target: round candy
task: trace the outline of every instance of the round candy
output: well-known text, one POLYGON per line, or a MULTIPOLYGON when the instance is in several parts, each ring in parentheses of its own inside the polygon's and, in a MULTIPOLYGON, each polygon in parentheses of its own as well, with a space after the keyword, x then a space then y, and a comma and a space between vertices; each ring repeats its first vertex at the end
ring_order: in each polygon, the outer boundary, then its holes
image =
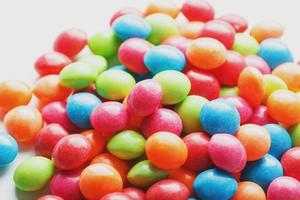
POLYGON ((148 72, 148 70, 145 65, 144 62, 144 55, 151 49, 152 45, 152 44, 145 40, 138 38, 132 38, 123 42, 119 48, 118 53, 118 57, 121 63, 128 69, 135 73, 140 74, 144 74, 148 72))
POLYGON ((80 190, 84 197, 89 200, 99 199, 103 197, 105 195, 114 192, 121 192, 122 190, 123 185, 122 180, 118 172, 112 167, 106 164, 92 164, 83 170, 80 176, 79 183, 80 190))
POLYGON ((188 189, 189 190, 189 194, 192 195, 194 193, 193 188, 193 183, 195 179, 196 175, 196 173, 192 171, 188 170, 184 168, 178 168, 180 169, 176 169, 169 172, 169 174, 168 178, 171 179, 176 180, 184 184, 188 189))
POLYGON ((184 165, 185 168, 196 172, 201 172, 213 166, 213 164, 209 155, 208 148, 210 138, 204 133, 202 132, 197 132, 195 133, 191 133, 184 137, 183 140, 186 145, 188 152, 187 160, 186 161, 184 165))
POLYGON ((96 89, 98 94, 106 99, 111 100, 121 100, 125 98, 129 93, 136 83, 134 78, 128 73, 124 71, 118 70, 108 70, 99 75, 96 81, 96 89))
POLYGON ((217 40, 221 42, 227 49, 231 49, 232 46, 234 42, 235 35, 235 31, 232 26, 228 23, 224 21, 220 20, 211 20, 204 25, 199 34, 199 37, 209 37, 217 40))
POLYGON ((55 195, 54 195, 45 195, 43 196, 38 198, 37 200, 65 200, 60 197, 55 195))
POLYGON ((37 109, 29 107, 30 106, 19 106, 11 110, 5 115, 3 123, 5 127, 9 134, 13 136, 16 140, 18 142, 28 142, 34 139, 36 135, 42 127, 43 125, 43 121, 42 117, 40 113, 37 109))
POLYGON ((180 9, 176 4, 171 1, 166 1, 152 0, 147 6, 145 10, 145 14, 146 16, 154 13, 161 13, 166 14, 170 16, 175 19, 177 16, 180 10, 180 9))
POLYGON ((53 175, 55 170, 53 162, 45 157, 35 156, 21 162, 17 167, 14 172, 13 179, 15 184, 17 188, 23 191, 36 191, 42 188, 46 185, 53 175))
POLYGON ((250 35, 254 37, 258 42, 261 42, 266 39, 271 38, 279 38, 283 35, 284 31, 284 27, 282 25, 275 21, 265 20, 266 21, 261 21, 254 25, 250 31, 250 35))
POLYGON ((97 74, 101 74, 103 72, 107 69, 107 63, 106 59, 102 56, 96 55, 86 55, 79 57, 77 61, 83 62, 88 64, 95 69, 96 72, 97 70, 97 74))
POLYGON ((51 74, 59 74, 62 69, 66 66, 72 62, 68 57, 61 53, 57 52, 52 52, 41 55, 38 59, 37 59, 34 65, 36 72, 41 76, 43 76, 51 74))
POLYGON ((277 76, 283 80, 286 84, 290 91, 299 92, 300 90, 300 85, 298 80, 300 79, 300 65, 292 63, 284 63, 286 64, 282 64, 275 68, 272 72, 275 76, 277 76))
POLYGON ((153 47, 146 52, 144 58, 144 62, 146 66, 149 70, 151 73, 156 74, 162 71, 169 70, 173 70, 182 71, 186 63, 184 54, 179 50, 176 48, 172 46, 166 45, 161 45, 153 47))
POLYGON ((125 130, 117 134, 111 138, 107 145, 107 150, 112 154, 121 159, 126 160, 131 160, 139 157, 144 154, 145 146, 145 140, 141 134, 137 132, 129 130, 125 130))
POLYGON ((147 200, 165 200, 170 198, 171 196, 172 198, 172 200, 186 200, 189 196, 189 191, 187 187, 183 184, 182 183, 175 180, 169 179, 164 179, 166 180, 162 180, 154 184, 147 190, 146 197, 147 200))
POLYGON ((81 134, 87 138, 90 142, 91 146, 90 157, 90 159, 92 159, 97 155, 104 150, 106 143, 105 138, 101 135, 103 134, 99 133, 92 129, 84 131, 81 134))
POLYGON ((261 105, 259 106, 258 106, 253 109, 253 113, 251 117, 248 122, 249 123, 260 125, 264 125, 272 123, 276 123, 276 121, 275 120, 271 118, 269 114, 266 106, 261 105))
POLYGON ((280 200, 284 199, 295 200, 299 199, 300 195, 300 182, 295 179, 291 177, 285 176, 281 177, 279 177, 272 181, 268 188, 267 195, 268 200, 280 200))
POLYGON ((147 21, 145 21, 142 17, 135 15, 124 15, 119 17, 115 20, 114 21, 112 25, 112 28, 115 34, 118 38, 122 40, 126 40, 130 38, 140 38, 144 39, 148 37, 151 33, 151 28, 147 21))
POLYGON ((167 105, 171 105, 179 103, 187 97, 189 93, 191 88, 191 84, 188 78, 182 73, 177 71, 171 70, 168 70, 160 72, 153 77, 154 80, 158 81, 161 86, 163 91, 163 95, 162 104, 167 105))
POLYGON ((230 103, 225 100, 221 99, 218 99, 211 101, 204 105, 201 110, 200 115, 200 119, 199 119, 202 127, 208 134, 213 135, 217 133, 221 133, 236 134, 240 124, 240 117, 238 112, 236 108, 230 103))
POLYGON ((278 39, 265 39, 260 45, 260 49, 258 53, 258 55, 264 59, 267 62, 271 69, 275 69, 278 65, 288 62, 293 62, 293 56, 288 47, 278 39))
POLYGON ((176 22, 173 18, 168 15, 160 13, 153 13, 155 14, 148 15, 145 19, 150 25, 152 30, 150 36, 146 39, 149 41, 153 44, 156 45, 160 44, 162 41, 169 37, 173 35, 178 35, 178 30, 176 22))
POLYGON ((289 132, 291 137, 292 142, 292 146, 295 147, 300 147, 300 124, 298 123, 294 125, 289 128, 289 132))
POLYGON ((245 149, 247 154, 247 160, 250 161, 258 160, 259 159, 269 152, 271 144, 271 139, 269 134, 267 130, 264 128, 258 125, 252 124, 245 124, 240 127, 236 135, 237 139, 241 142, 245 149))
POLYGON ((124 193, 128 195, 131 199, 132 200, 146 200, 146 195, 144 191, 140 189, 132 187, 128 187, 124 189, 123 192, 124 193))
POLYGON ((216 168, 211 168, 213 169, 210 169, 200 173, 196 178, 194 184, 194 189, 197 196, 203 200, 212 200, 229 199, 234 195, 237 190, 238 185, 235 179, 227 173, 223 171, 216 168))
POLYGON ((101 200, 117 200, 115 199, 120 200, 132 200, 128 195, 120 192, 115 192, 107 194, 100 199, 101 200))
POLYGON ((288 90, 277 90, 270 95, 267 101, 267 104, 268 112, 272 118, 279 122, 290 125, 300 122, 300 98, 295 93, 288 90))
POLYGON ((53 47, 55 51, 59 52, 64 54, 70 58, 72 58, 75 56, 86 46, 87 42, 87 34, 83 31, 82 30, 73 28, 74 29, 70 29, 66 30, 58 35, 54 43, 54 47, 53 47))
POLYGON ((57 75, 47 75, 42 77, 36 82, 34 87, 33 90, 34 95, 41 101, 44 102, 48 102, 64 100, 71 94, 72 90, 66 88, 59 84, 59 76, 57 75))
POLYGON ((67 170, 74 169, 81 166, 83 164, 89 159, 91 149, 91 145, 88 139, 85 137, 79 134, 74 134, 65 137, 58 141, 53 150, 52 157, 56 167, 63 170, 67 170))
POLYGON ((3 134, 1 131, 0 136, 0 167, 6 166, 7 165, 11 163, 16 157, 18 153, 18 145, 13 137, 12 138, 9 134, 4 132, 3 134))
POLYGON ((285 82, 280 78, 272 74, 267 74, 263 76, 264 90, 264 102, 267 102, 268 97, 275 91, 280 90, 288 89, 288 88, 285 82))
POLYGON ((21 81, 9 80, 10 81, 5 81, 0 83, 0 109, 2 109, 5 111, 7 111, 21 105, 26 105, 30 102, 32 95, 32 91, 30 87, 25 83, 21 81))
POLYGON ((194 39, 198 38, 201 31, 204 25, 204 23, 199 21, 195 21, 193 22, 189 22, 182 25, 179 30, 180 34, 181 35, 186 38, 190 39, 194 39))
POLYGON ((197 21, 206 22, 212 20, 214 17, 214 10, 212 6, 205 0, 189 0, 185 1, 181 10, 185 17, 190 21, 197 21))
POLYGON ((153 134, 160 131, 165 131, 170 132, 179 136, 181 134, 182 128, 182 122, 180 116, 175 112, 169 109, 163 108, 161 108, 157 110, 152 114, 144 118, 141 125, 141 129, 145 137, 149 137, 153 134))
POLYGON ((249 66, 257 68, 262 74, 270 74, 271 72, 271 70, 268 64, 265 60, 260 57, 256 55, 249 55, 245 57, 243 58, 245 58, 246 66, 249 66))
POLYGON ((257 184, 253 182, 248 181, 238 182, 238 187, 237 191, 231 200, 266 200, 266 196, 264 190, 257 184))
POLYGON ((66 111, 69 118, 76 126, 82 129, 87 129, 91 128, 90 120, 90 116, 92 112, 101 102, 101 100, 96 96, 92 94, 85 92, 80 92, 82 93, 77 93, 73 95, 68 99, 67 104, 66 111))
POLYGON ((250 55, 254 55, 257 54, 260 48, 259 44, 252 36, 240 33, 237 33, 235 36, 234 45, 233 43, 232 50, 233 50, 243 55, 244 56, 250 55))
POLYGON ((215 165, 219 168, 232 173, 240 172, 246 166, 247 158, 246 151, 245 149, 239 140, 235 137, 229 134, 214 134, 210 140, 208 148, 210 156, 215 165))
POLYGON ((112 25, 115 20, 120 17, 124 15, 136 15, 142 17, 144 17, 144 13, 140 11, 135 8, 132 8, 128 7, 126 8, 122 8, 116 12, 114 14, 111 18, 110 21, 110 25, 112 25))
POLYGON ((284 175, 287 176, 289 176, 295 178, 299 181, 300 181, 300 173, 299 169, 300 165, 300 147, 295 147, 290 149, 284 153, 281 159, 281 163, 284 171, 284 175))
POLYGON ((221 87, 220 91, 220 95, 221 97, 232 96, 238 96, 238 91, 237 87, 221 87))
POLYGON ((226 59, 226 49, 222 43, 212 38, 200 38, 193 41, 192 41, 191 45, 187 48, 186 52, 188 60, 190 61, 192 65, 200 69, 204 69, 204 70, 217 68, 218 67, 225 63, 226 59))
POLYGON ((187 158, 188 153, 187 148, 185 144, 181 138, 174 134, 169 132, 158 132, 151 135, 148 139, 147 138, 145 151, 148 158, 154 165, 161 169, 169 170, 171 169, 175 169, 181 167, 185 162, 187 158))
POLYGON ((283 171, 282 167, 280 163, 276 158, 269 154, 266 154, 262 159, 252 162, 247 163, 246 168, 243 170, 241 178, 244 181, 249 181, 254 182, 261 186, 266 191, 269 185, 274 179, 278 177, 283 176, 283 171))
MULTIPOLYGON (((178 49, 185 55, 186 53, 186 49, 189 44, 190 44, 191 40, 189 40, 186 38, 182 36, 178 35, 173 35, 175 36, 171 36, 164 40, 161 44, 168 45, 172 46, 178 49)), ((188 61, 189 60, 186 60, 187 64, 189 64, 188 61)))
POLYGON ((243 17, 239 15, 233 14, 225 14, 218 18, 220 20, 224 21, 228 23, 233 27, 235 31, 239 33, 239 32, 243 32, 248 28, 248 24, 247 20, 243 17))
POLYGON ((182 120, 183 128, 184 133, 189 133, 199 131, 202 129, 200 124, 199 122, 200 112, 202 108, 208 101, 208 100, 203 97, 194 95, 190 95, 192 96, 189 96, 183 101, 175 107, 175 110, 182 120))
POLYGON ((111 102, 106 102, 99 105, 95 108, 90 117, 90 120, 92 125, 98 132, 108 134, 113 134, 124 129, 126 127, 128 120, 128 115, 126 107, 122 104, 118 102, 110 101, 111 102))
POLYGON ((61 125, 57 124, 53 123, 55 124, 50 124, 45 126, 40 130, 35 139, 35 144, 34 146, 35 152, 38 156, 39 155, 49 158, 51 158, 54 147, 57 143, 60 140, 64 137, 69 135, 68 133, 61 125))

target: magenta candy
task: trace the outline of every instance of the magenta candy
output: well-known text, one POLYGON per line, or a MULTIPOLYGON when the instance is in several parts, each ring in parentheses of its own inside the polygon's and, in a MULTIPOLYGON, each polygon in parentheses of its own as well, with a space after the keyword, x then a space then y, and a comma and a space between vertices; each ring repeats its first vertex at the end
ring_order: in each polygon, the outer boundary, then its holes
POLYGON ((148 137, 154 133, 161 131, 164 131, 173 133, 179 136, 181 134, 182 128, 182 122, 178 114, 175 112, 169 109, 163 108, 159 108, 161 109, 158 109, 152 114, 144 118, 142 122, 141 127, 143 133, 145 137, 148 137))
POLYGON ((267 111, 267 107, 262 105, 260 105, 253 109, 253 113, 251 117, 247 123, 251 123, 256 124, 261 126, 272 123, 278 123, 273 119, 271 118, 267 111))
POLYGON ((245 149, 239 140, 235 137, 229 134, 214 134, 210 140, 209 145, 208 147, 210 156, 215 165, 220 168, 226 171, 233 173, 240 172, 245 167, 247 160, 246 150, 245 149))
POLYGON ((265 60, 258 56, 254 55, 249 55, 245 57, 245 61, 247 66, 255 67, 256 68, 263 74, 270 74, 271 72, 271 70, 268 64, 265 60))
POLYGON ((132 200, 127 194, 119 192, 115 192, 107 194, 100 199, 101 200, 132 200))
POLYGON ((123 193, 127 194, 131 199, 132 200, 146 200, 146 195, 144 191, 140 189, 132 187, 127 187, 129 188, 125 188, 123 191, 123 193))
POLYGON ((300 198, 300 182, 298 181, 294 178, 286 176, 282 176, 284 177, 279 177, 272 181, 268 188, 267 195, 267 199, 270 200, 299 200, 300 198))
POLYGON ((65 200, 60 197, 55 195, 54 195, 45 195, 43 196, 38 198, 37 200, 65 200))
POLYGON ((241 124, 243 124, 249 120, 252 115, 253 111, 250 105, 249 105, 247 101, 246 101, 242 98, 238 96, 227 96, 223 98, 225 99, 234 105, 238 111, 240 116, 240 120, 241 124))

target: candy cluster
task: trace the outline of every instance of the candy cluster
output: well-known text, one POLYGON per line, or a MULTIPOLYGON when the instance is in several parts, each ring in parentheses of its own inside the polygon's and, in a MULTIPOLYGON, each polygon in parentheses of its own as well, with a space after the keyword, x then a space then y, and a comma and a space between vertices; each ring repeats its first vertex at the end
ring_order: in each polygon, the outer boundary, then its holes
POLYGON ((24 191, 37 191, 49 183, 51 194, 39 198, 39 200, 193 200, 300 200, 300 69, 288 47, 279 39, 284 33, 282 25, 272 21, 261 21, 248 30, 247 20, 240 15, 230 14, 216 17, 213 7, 204 0, 186 0, 181 8, 169 1, 151 1, 143 12, 133 8, 120 9, 112 17, 110 23, 111 31, 99 32, 89 37, 84 31, 77 29, 66 30, 57 36, 52 52, 41 55, 34 64, 39 77, 32 88, 22 81, 5 81, 0 84, 0 108, 6 112, 3 123, 7 132, 0 135, 0 167, 12 163, 18 152, 18 145, 33 142, 36 156, 21 162, 15 170, 13 179, 17 188, 24 191), (38 101, 38 106, 32 103, 33 95, 38 101), (91 51, 84 54, 83 49, 91 51))

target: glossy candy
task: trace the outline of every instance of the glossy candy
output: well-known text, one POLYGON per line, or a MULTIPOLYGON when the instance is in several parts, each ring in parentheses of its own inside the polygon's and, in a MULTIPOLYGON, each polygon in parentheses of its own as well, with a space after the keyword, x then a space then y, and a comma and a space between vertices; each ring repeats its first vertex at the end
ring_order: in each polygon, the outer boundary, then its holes
POLYGON ((182 168, 177 169, 173 170, 170 171, 169 174, 168 178, 171 179, 176 180, 180 182, 185 185, 188 189, 189 190, 189 194, 192 195, 194 193, 193 188, 193 183, 195 179, 196 175, 196 173, 192 171, 186 169, 182 167, 182 168))
POLYGON ((104 136, 96 131, 92 129, 84 131, 81 134, 86 137, 89 141, 91 145, 90 158, 91 159, 92 159, 96 156, 101 152, 104 150, 106 143, 104 136))
POLYGON ((299 92, 300 90, 300 85, 298 80, 300 79, 300 65, 292 63, 284 63, 275 68, 272 72, 275 76, 277 76, 283 80, 286 84, 289 90, 296 92, 299 92))
POLYGON ((238 187, 238 189, 234 196, 233 195, 232 200, 266 200, 266 196, 264 190, 257 184, 253 182, 247 181, 242 181, 244 182, 239 182, 238 187))
POLYGON ((220 95, 221 97, 232 96, 238 96, 238 91, 237 87, 221 87, 220 91, 220 95))
POLYGON ((199 21, 206 22, 212 20, 214 17, 214 10, 212 6, 205 0, 189 0, 185 1, 181 10, 185 17, 190 21, 199 21))
POLYGON ((81 56, 76 60, 78 61, 86 63, 90 66, 94 68, 97 74, 101 74, 103 72, 107 69, 107 65, 108 65, 106 60, 103 56, 95 55, 83 55, 85 56, 81 56))
POLYGON ((122 8, 113 14, 110 20, 110 25, 112 25, 115 20, 120 17, 124 15, 136 15, 142 17, 145 15, 140 11, 135 8, 128 7, 126 8, 122 8))
POLYGON ((253 113, 251 117, 248 122, 249 123, 260 125, 264 125, 272 123, 276 123, 277 122, 273 119, 271 117, 268 112, 268 110, 266 106, 260 105, 253 109, 253 113))
POLYGON ((45 195, 43 196, 38 198, 37 200, 64 200, 60 197, 55 195, 45 195))
POLYGON ((261 42, 266 39, 271 38, 279 38, 283 35, 284 31, 284 29, 282 25, 275 21, 267 20, 263 21, 261 21, 254 25, 250 31, 250 35, 251 35, 259 42, 261 42))
POLYGON ((284 153, 281 159, 281 163, 284 171, 284 175, 292 177, 300 181, 300 173, 299 169, 300 165, 300 147, 295 147, 290 149, 284 153))
POLYGON ((232 25, 232 26, 235 30, 235 31, 239 33, 239 32, 243 32, 248 28, 248 24, 247 20, 243 17, 239 15, 233 14, 225 14, 223 15, 217 19, 222 20, 232 25))
POLYGON ((267 192, 267 196, 268 200, 280 200, 282 199, 295 200, 299 199, 300 195, 300 182, 295 179, 291 177, 285 176, 281 177, 279 177, 272 181, 272 182, 269 187, 267 192))
POLYGON ((272 74, 267 74, 263 76, 264 92, 264 102, 267 102, 268 97, 275 91, 280 90, 288 89, 288 87, 284 81, 280 78, 272 74))
POLYGON ((127 194, 131 199, 132 200, 146 200, 146 195, 144 191, 140 189, 132 187, 127 187, 129 188, 125 188, 123 191, 123 193, 127 194))
POLYGON ((194 39, 198 38, 201 31, 204 25, 204 23, 203 22, 195 21, 193 22, 189 22, 181 26, 179 30, 180 34, 181 35, 186 38, 190 39, 194 39))
POLYGON ((271 72, 271 70, 268 64, 265 60, 260 57, 256 55, 249 55, 243 58, 245 58, 246 65, 249 66, 257 68, 262 74, 270 74, 271 72))
POLYGON ((115 199, 120 200, 131 200, 131 198, 126 194, 119 192, 115 192, 107 194, 100 199, 101 200, 117 200, 115 199))
POLYGON ((154 13, 163 13, 168 15, 175 19, 177 16, 180 10, 180 9, 176 4, 169 0, 166 1, 152 0, 147 6, 145 10, 145 14, 146 16, 154 13))
POLYGON ((2 132, 0 134, 0 168, 9 164, 15 159, 18 153, 18 145, 13 137, 11 137, 8 133, 2 132))
POLYGON ((300 127, 299 123, 298 123, 294 125, 289 128, 289 132, 291 137, 292 142, 292 146, 295 147, 300 147, 300 127))
POLYGON ((233 45, 231 49, 239 53, 244 56, 250 55, 254 55, 257 54, 260 48, 260 47, 257 41, 252 36, 240 33, 237 33, 235 36, 235 40, 233 45))

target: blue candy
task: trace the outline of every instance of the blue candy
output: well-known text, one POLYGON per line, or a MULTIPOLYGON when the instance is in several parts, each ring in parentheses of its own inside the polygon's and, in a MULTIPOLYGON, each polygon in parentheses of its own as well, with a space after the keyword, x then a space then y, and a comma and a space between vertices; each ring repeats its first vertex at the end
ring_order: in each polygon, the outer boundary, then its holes
POLYGON ((211 101, 204 105, 201 110, 200 113, 200 121, 201 125, 206 132, 211 135, 213 135, 217 133, 221 133, 236 134, 237 131, 240 125, 240 116, 236 108, 230 103, 225 100, 221 99, 218 99, 211 101))
POLYGON ((260 49, 258 53, 258 55, 264 59, 269 65, 271 69, 273 69, 277 67, 279 65, 288 62, 293 62, 293 56, 288 47, 278 39, 265 39, 260 45, 260 49))
POLYGON ((146 66, 152 73, 156 74, 162 71, 169 70, 171 70, 182 71, 185 66, 186 62, 185 57, 181 51, 174 47, 167 45, 160 45, 158 46, 152 47, 144 56, 144 62, 146 66))
POLYGON ((148 23, 147 21, 140 17, 135 15, 125 15, 116 19, 113 24, 112 27, 116 36, 120 39, 122 40, 126 40, 130 38, 134 38, 135 37, 144 39, 148 37, 151 33, 151 27, 148 23))
POLYGON ((289 134, 284 128, 277 124, 268 124, 263 127, 269 132, 271 140, 271 146, 269 152, 269 153, 279 160, 281 159, 282 154, 292 147, 292 142, 289 134))
POLYGON ((224 171, 220 170, 216 168, 212 168, 200 173, 196 178, 194 182, 193 187, 197 197, 201 198, 203 200, 228 200, 234 195, 237 190, 238 184, 237 182, 231 175, 224 171))
POLYGON ((77 126, 82 129, 88 129, 92 127, 90 123, 90 116, 94 108, 98 106, 101 102, 101 100, 96 96, 90 93, 82 92, 83 93, 78 93, 71 96, 68 100, 66 110, 68 116, 71 121, 77 126))
POLYGON ((244 181, 251 181, 256 183, 261 186, 266 191, 268 187, 271 182, 278 177, 283 176, 283 169, 280 162, 274 157, 270 154, 266 154, 262 159, 256 161, 250 162, 248 162, 246 167, 243 171, 241 176, 241 180, 244 181))
POLYGON ((18 153, 18 145, 13 137, 12 138, 9 134, 2 132, 0 134, 0 167, 6 166, 7 165, 11 163, 16 157, 18 153))

